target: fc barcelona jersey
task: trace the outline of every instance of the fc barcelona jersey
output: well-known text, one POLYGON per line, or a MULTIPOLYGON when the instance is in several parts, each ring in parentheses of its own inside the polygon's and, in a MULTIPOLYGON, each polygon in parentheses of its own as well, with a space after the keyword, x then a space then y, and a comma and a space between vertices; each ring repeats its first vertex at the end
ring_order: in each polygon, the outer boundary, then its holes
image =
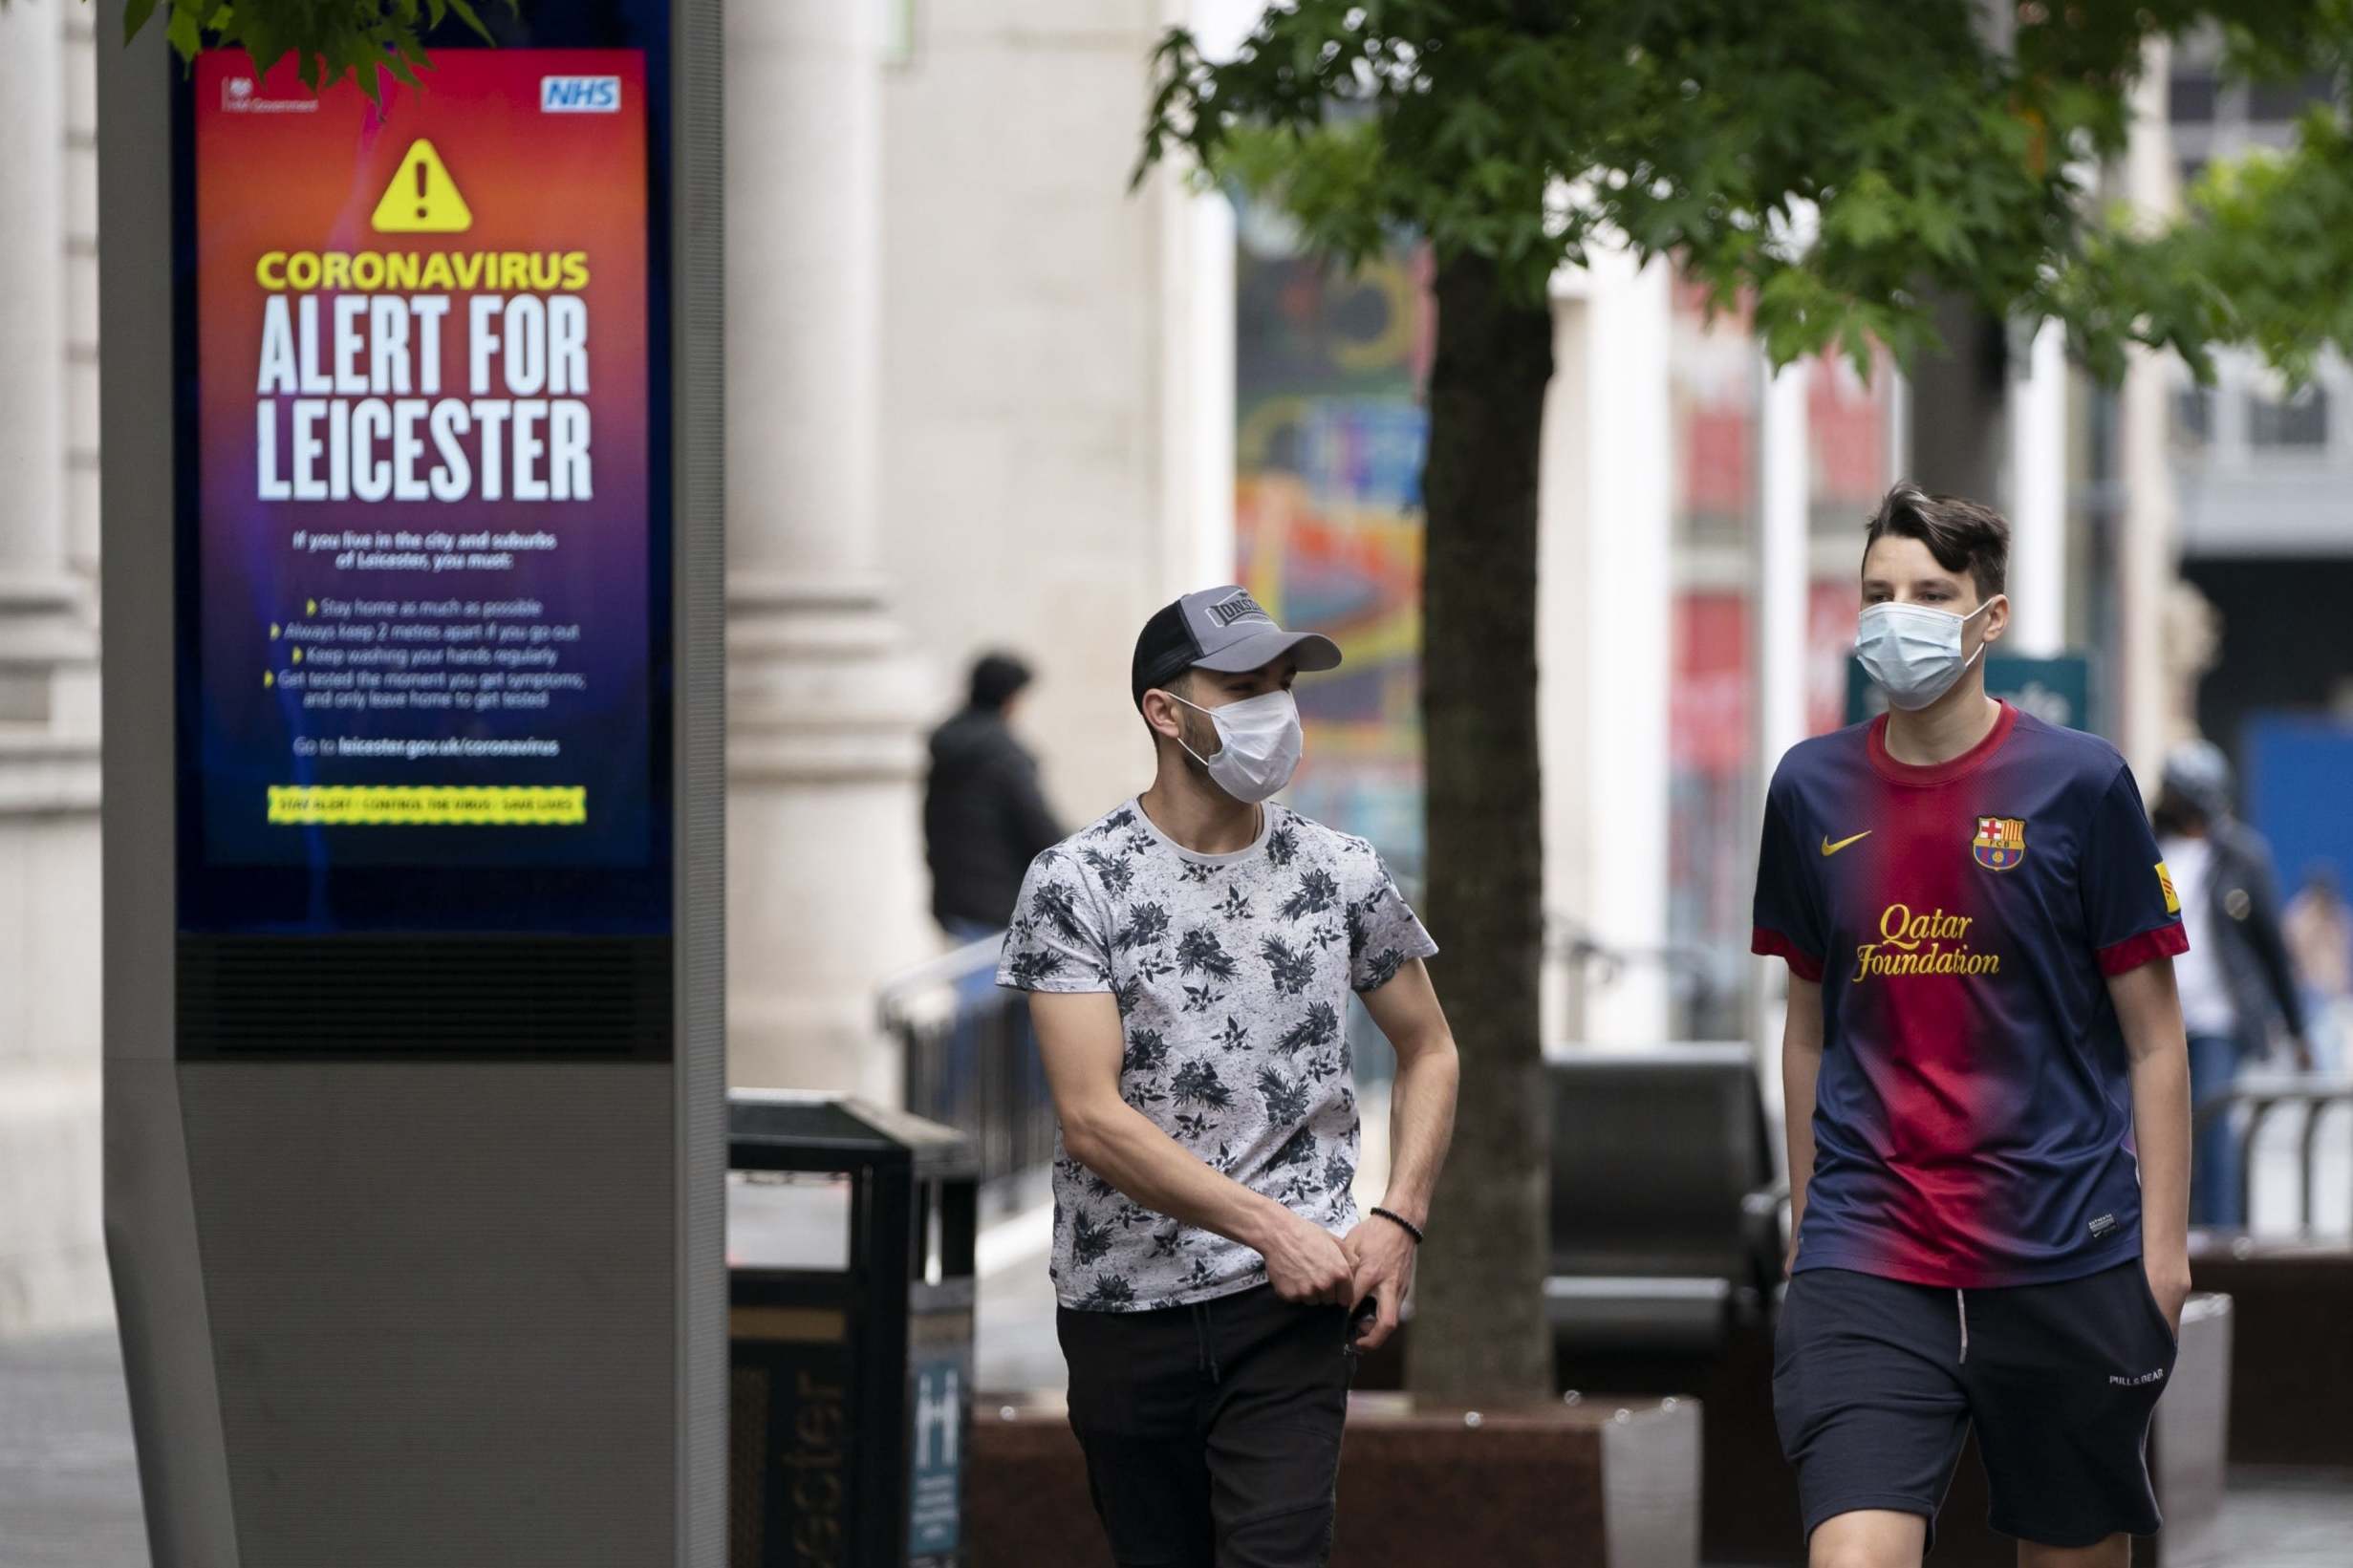
POLYGON ((1833 1267, 1960 1289, 2078 1278, 2140 1254, 2140 1206, 2125 1043, 2105 977, 2187 949, 2178 906, 2129 769, 2105 741, 2044 723, 2005 704, 1990 735, 1967 754, 1932 767, 1902 764, 1886 751, 1883 719, 1802 742, 1784 757, 1769 788, 1756 899, 1754 949, 1822 983, 1824 1035, 1813 1125, 1817 1157, 1802 1221, 1797 1269, 1833 1267))

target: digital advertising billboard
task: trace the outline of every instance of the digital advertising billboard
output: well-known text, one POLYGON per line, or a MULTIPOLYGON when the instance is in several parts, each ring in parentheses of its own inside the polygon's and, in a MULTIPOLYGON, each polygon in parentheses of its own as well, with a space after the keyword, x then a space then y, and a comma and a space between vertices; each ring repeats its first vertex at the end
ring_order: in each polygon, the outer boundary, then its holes
POLYGON ((178 719, 181 929, 241 934, 487 931, 658 934, 670 921, 670 571, 662 82, 641 48, 497 47, 437 50, 421 91, 386 81, 380 104, 348 82, 313 95, 286 62, 259 76, 243 50, 206 51, 183 78, 174 182, 179 295, 178 719))
POLYGON ((725 1559, 726 1406, 722 44, 716 0, 596 0, 596 4, 412 8, 399 79, 333 80, 335 60, 213 47, 229 12, 207 5, 101 43, 92 63, 97 163, 102 618, 103 1221, 145 1528, 155 1562, 224 1568, 603 1562, 712 1568, 725 1559))

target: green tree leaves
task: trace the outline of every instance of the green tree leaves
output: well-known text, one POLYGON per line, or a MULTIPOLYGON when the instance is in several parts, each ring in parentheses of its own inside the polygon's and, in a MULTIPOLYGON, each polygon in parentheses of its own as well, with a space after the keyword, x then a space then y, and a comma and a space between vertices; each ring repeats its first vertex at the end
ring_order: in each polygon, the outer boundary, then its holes
MULTIPOLYGON (((429 68, 421 37, 452 16, 486 42, 493 41, 472 0, 169 0, 164 20, 166 37, 184 63, 203 47, 242 47, 251 55, 257 74, 266 74, 282 58, 295 57, 299 80, 314 93, 350 78, 379 102, 382 75, 412 87, 420 86, 417 72, 429 68)), ((125 0, 124 41, 131 41, 154 19, 160 0, 125 0)), ((520 0, 503 0, 511 12, 520 0)))
POLYGON ((2322 107, 2304 116, 2298 149, 2287 155, 2260 151, 2234 164, 2214 165, 2187 196, 2184 221, 2158 234, 2140 237, 2119 224, 2092 251, 2076 288, 2137 304, 2144 314, 2135 336, 2178 350, 2205 376, 2208 348, 2218 342, 2243 342, 2255 347, 2294 384, 2308 378, 2322 346, 2353 347, 2353 140, 2341 113, 2322 107))
POLYGON ((1672 0, 1580 7, 1562 0, 1303 0, 1268 13, 1231 61, 1211 62, 1183 29, 1168 32, 1153 58, 1155 88, 1135 178, 1180 150, 1195 168, 1281 203, 1315 248, 1345 264, 1362 261, 1400 228, 1425 234, 1440 258, 1468 253, 1492 261, 1514 298, 1539 300, 1551 272, 1599 234, 1676 262, 1721 305, 1749 296, 1769 353, 1782 361, 1833 344, 1861 361, 1875 337, 1905 354, 1932 340, 1931 300, 1956 291, 1997 314, 2062 317, 2078 354, 2103 376, 2120 374, 2130 342, 2175 348, 2202 370, 2215 342, 2252 341, 2293 376, 2324 343, 2353 340, 2353 153, 2341 106, 2308 116, 2297 150, 2211 182, 2173 230, 2148 236, 2098 204, 2089 180, 2126 141, 2129 92, 2152 36, 2221 26, 2234 71, 2277 77, 2342 70, 2353 54, 2353 0, 2072 0, 2064 7, 2025 0, 2007 49, 1985 37, 1974 0, 1672 0))

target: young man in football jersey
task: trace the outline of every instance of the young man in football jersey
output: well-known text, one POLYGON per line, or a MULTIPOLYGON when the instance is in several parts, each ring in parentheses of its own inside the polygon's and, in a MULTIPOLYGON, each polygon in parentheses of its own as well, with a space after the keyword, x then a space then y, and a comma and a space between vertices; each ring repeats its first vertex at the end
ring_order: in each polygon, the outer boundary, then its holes
POLYGON ((1753 948, 1787 960, 1790 989, 1782 1067, 1795 1242, 1773 1373, 1777 1426, 1797 1472, 1812 1568, 1915 1568, 1967 1431, 1974 1425, 1992 1485, 1992 1525, 2016 1538, 2026 1568, 2125 1568, 2130 1538, 2160 1524, 2144 1459, 2147 1428, 2173 1365, 2188 1270, 2189 1092, 2186 1041, 2170 960, 2187 948, 2178 906, 2131 774, 2113 747, 1988 698, 1982 655, 2005 630, 2008 526, 1985 506, 1897 485, 1867 526, 1856 655, 1889 702, 1885 718, 1802 742, 1784 757, 1767 793, 1753 948))
POLYGON ((1284 632, 1238 586, 1188 593, 1149 619, 1133 650, 1131 695, 1153 738, 1158 768, 1150 787, 1035 858, 1023 886, 997 979, 1026 992, 1060 1123, 1051 1270, 1069 1380, 1069 1419, 1084 1450, 1095 1508, 1121 1568, 1316 1568, 1329 1553, 1346 1392, 1355 1355, 1393 1332, 1453 1126, 1457 1051, 1421 960, 1436 951, 1369 842, 1326 827, 1269 799, 1289 781, 1303 749, 1293 679, 1341 662, 1328 638, 1284 632), (1361 1217, 1352 1195, 1360 1136, 1345 1019, 1352 991, 1397 1051, 1385 1200, 1361 1217))

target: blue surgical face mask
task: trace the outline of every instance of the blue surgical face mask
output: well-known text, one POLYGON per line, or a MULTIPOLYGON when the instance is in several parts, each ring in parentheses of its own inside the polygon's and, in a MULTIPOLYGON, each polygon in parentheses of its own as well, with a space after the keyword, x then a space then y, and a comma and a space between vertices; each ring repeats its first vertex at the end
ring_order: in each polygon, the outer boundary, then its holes
POLYGON ((1991 599, 1964 616, 1928 606, 1883 602, 1868 606, 1860 614, 1854 654, 1870 678, 1883 689, 1891 706, 1910 712, 1927 707, 1948 693, 1985 648, 1981 641, 1977 652, 1963 658, 1963 627, 1994 603, 1991 599))

